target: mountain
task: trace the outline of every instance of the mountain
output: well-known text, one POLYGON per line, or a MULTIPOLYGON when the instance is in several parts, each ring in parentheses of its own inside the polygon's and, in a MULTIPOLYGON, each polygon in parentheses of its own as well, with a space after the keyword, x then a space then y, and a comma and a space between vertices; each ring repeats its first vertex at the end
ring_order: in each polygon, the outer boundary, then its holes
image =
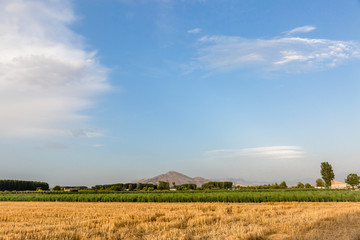
POLYGON ((209 182, 210 180, 200 177, 191 178, 191 177, 185 175, 175 171, 170 171, 166 173, 156 176, 152 178, 139 180, 140 183, 149 183, 156 184, 160 181, 169 182, 170 186, 172 186, 174 181, 176 185, 178 185, 190 183, 196 184, 199 188, 203 184, 209 182))

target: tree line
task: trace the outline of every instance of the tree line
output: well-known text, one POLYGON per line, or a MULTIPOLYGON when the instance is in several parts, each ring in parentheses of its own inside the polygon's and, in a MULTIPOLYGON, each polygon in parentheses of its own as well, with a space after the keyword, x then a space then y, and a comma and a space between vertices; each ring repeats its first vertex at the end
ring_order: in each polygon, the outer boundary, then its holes
POLYGON ((201 188, 205 190, 223 189, 231 189, 233 184, 234 183, 230 182, 224 181, 226 182, 210 182, 203 184, 201 188))
MULTIPOLYGON (((90 190, 99 191, 142 191, 165 190, 170 190, 170 186, 169 182, 159 181, 158 184, 146 183, 117 183, 113 184, 97 185, 93 186, 90 190)), ((14 180, 0 180, 0 191, 26 191, 45 190, 49 190, 49 184, 45 182, 32 181, 14 180)), ((186 184, 176 185, 173 181, 173 188, 177 190, 206 190, 227 189, 231 189, 233 184, 232 182, 209 182, 202 185, 203 186, 198 188, 196 184, 186 184)), ((51 189, 57 191, 62 191, 66 189, 71 190, 89 190, 89 188, 85 186, 61 186, 57 185, 51 189)))
POLYGON ((32 181, 14 180, 0 180, 0 191, 24 191, 28 190, 32 191, 39 190, 49 190, 49 184, 45 182, 32 181))
MULTIPOLYGON (((139 190, 143 191, 162 190, 170 190, 170 186, 169 182, 159 181, 158 184, 146 183, 124 183, 126 184, 121 183, 101 185, 96 185, 90 188, 93 190, 108 191, 134 191, 139 190)), ((172 185, 173 189, 180 190, 206 190, 227 189, 231 189, 234 184, 231 182, 209 182, 204 184, 200 187, 197 187, 197 185, 192 183, 177 185, 173 181, 172 185)), ((53 190, 61 190, 61 186, 56 186, 53 190)))
POLYGON ((127 190, 129 191, 140 190, 144 191, 161 190, 169 190, 170 186, 168 182, 159 181, 158 184, 146 183, 118 183, 114 184, 98 185, 91 187, 92 190, 109 191, 123 191, 127 190))
POLYGON ((315 187, 310 184, 311 183, 306 183, 298 182, 297 185, 289 187, 288 187, 286 182, 284 181, 283 181, 279 184, 276 182, 272 184, 257 185, 251 186, 241 186, 235 187, 240 190, 243 189, 251 189, 255 190, 272 189, 290 189, 288 188, 295 189, 310 189, 315 187))

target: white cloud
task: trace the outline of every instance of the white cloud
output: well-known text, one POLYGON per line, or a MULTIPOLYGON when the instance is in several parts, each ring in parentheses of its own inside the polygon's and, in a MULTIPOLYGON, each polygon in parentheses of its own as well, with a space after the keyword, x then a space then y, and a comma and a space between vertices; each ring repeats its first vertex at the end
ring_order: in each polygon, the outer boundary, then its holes
POLYGON ((298 27, 291 30, 287 32, 288 34, 301 33, 305 33, 315 30, 316 28, 315 26, 307 25, 306 26, 298 27))
POLYGON ((56 0, 52 1, 38 0, 1 0, 0 5, 0 44, 1 48, 0 61, 0 137, 58 135, 67 135, 70 129, 82 128, 88 118, 79 112, 90 107, 94 104, 92 98, 110 88, 107 82, 107 69, 97 61, 95 52, 86 51, 81 37, 72 31, 69 26, 76 18, 68 0, 56 0))
POLYGON ((272 146, 268 147, 258 147, 254 148, 234 149, 226 149, 214 150, 206 152, 205 155, 212 158, 221 159, 231 158, 232 159, 236 158, 241 159, 281 159, 291 159, 302 158, 306 157, 306 153, 302 149, 301 147, 297 146, 272 146))
POLYGON ((191 34, 196 34, 201 32, 201 29, 199 28, 196 28, 186 31, 191 34))
POLYGON ((205 36, 199 39, 199 43, 202 45, 198 51, 198 56, 192 66, 195 69, 199 68, 226 71, 240 69, 247 67, 253 67, 262 69, 268 71, 281 71, 289 73, 299 73, 317 70, 321 70, 339 65, 342 61, 360 57, 360 43, 351 41, 343 41, 324 39, 317 39, 294 37, 284 37, 269 39, 249 39, 233 36, 205 36))

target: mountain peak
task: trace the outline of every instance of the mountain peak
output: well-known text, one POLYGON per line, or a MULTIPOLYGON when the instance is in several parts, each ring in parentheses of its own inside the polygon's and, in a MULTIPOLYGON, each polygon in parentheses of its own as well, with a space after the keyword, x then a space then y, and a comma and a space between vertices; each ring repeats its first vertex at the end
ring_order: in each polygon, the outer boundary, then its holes
POLYGON ((143 183, 149 183, 156 184, 160 181, 168 182, 172 186, 173 182, 177 185, 179 185, 191 183, 195 184, 199 187, 203 184, 209 182, 210 180, 200 177, 198 177, 192 178, 181 173, 174 171, 170 171, 164 174, 161 174, 152 178, 147 179, 143 179, 138 182, 143 183))

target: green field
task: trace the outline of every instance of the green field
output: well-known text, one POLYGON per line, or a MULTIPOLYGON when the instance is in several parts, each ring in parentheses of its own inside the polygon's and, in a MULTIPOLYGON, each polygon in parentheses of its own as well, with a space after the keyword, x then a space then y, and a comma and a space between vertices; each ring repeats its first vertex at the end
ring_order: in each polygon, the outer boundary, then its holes
POLYGON ((76 202, 248 202, 252 203, 269 202, 291 202, 295 201, 300 202, 360 202, 360 191, 340 190, 261 190, 255 191, 194 191, 174 192, 170 191, 158 192, 83 192, 74 193, 45 191, 40 193, 33 192, 29 193, 18 192, 6 193, 0 193, 0 201, 53 201, 76 202))

